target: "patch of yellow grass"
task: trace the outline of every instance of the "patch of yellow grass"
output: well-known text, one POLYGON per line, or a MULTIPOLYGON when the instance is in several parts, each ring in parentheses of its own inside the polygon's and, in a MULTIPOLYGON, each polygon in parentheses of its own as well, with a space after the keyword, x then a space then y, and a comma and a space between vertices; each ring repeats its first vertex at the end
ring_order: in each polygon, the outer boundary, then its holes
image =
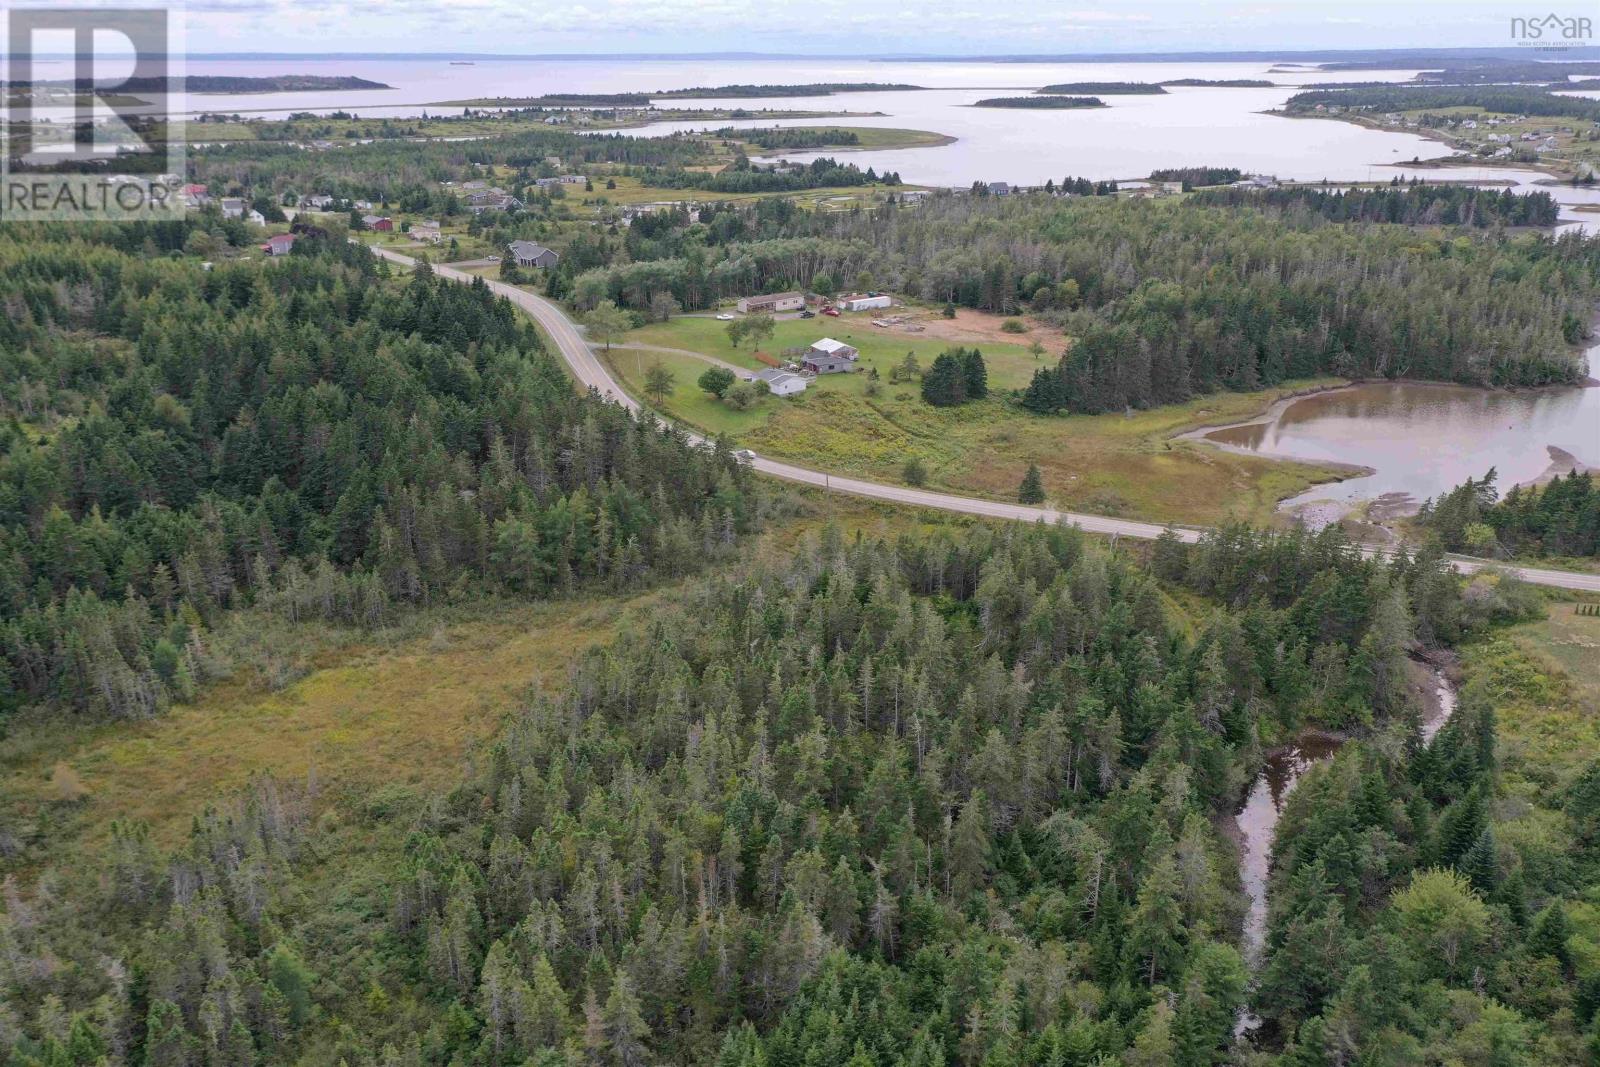
POLYGON ((531 685, 554 687, 564 683, 566 666, 580 653, 610 637, 621 610, 640 599, 512 605, 491 617, 445 624, 431 635, 407 638, 390 645, 361 643, 322 657, 328 661, 279 692, 265 692, 253 681, 231 681, 210 687, 194 702, 142 723, 112 723, 70 732, 57 725, 35 728, 50 735, 4 772, 4 788, 13 819, 48 823, 47 851, 80 835, 90 842, 103 834, 111 818, 143 820, 159 843, 171 845, 181 837, 194 813, 265 771, 285 781, 303 781, 313 774, 327 797, 353 795, 381 785, 445 786, 458 775, 463 757, 474 744, 490 736, 531 685), (82 786, 69 813, 62 810, 62 781, 82 786))

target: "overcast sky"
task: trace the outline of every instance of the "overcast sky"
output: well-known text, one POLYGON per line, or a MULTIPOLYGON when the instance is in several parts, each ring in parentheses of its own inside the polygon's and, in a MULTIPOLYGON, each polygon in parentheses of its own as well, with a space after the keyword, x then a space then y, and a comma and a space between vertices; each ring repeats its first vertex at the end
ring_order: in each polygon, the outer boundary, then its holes
POLYGON ((188 0, 189 51, 576 53, 750 51, 849 54, 924 53, 953 54, 1119 52, 1199 50, 1505 46, 1512 16, 1554 13, 1600 17, 1600 0, 1549 5, 1548 0, 1281 0, 1269 3, 1150 0, 645 0, 188 0))

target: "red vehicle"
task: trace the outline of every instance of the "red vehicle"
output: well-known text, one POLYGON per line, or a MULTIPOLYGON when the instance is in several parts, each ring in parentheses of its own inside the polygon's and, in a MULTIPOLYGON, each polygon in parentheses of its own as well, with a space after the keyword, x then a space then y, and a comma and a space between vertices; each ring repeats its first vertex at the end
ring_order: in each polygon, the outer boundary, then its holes
POLYGON ((836 307, 828 306, 821 309, 821 314, 833 317, 839 317, 841 313, 836 307))

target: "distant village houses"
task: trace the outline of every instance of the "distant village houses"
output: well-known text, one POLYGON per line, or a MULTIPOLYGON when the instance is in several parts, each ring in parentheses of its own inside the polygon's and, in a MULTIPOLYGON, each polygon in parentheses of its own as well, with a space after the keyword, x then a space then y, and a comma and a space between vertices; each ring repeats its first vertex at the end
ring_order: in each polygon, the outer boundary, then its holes
POLYGON ((296 234, 281 234, 270 237, 261 248, 268 256, 280 256, 289 254, 296 240, 296 234))

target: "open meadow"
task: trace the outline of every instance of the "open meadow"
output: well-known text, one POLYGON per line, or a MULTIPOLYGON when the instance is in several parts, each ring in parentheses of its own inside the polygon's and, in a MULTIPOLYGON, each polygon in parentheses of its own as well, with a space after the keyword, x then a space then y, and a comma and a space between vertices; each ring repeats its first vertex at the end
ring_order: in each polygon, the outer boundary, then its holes
POLYGON ((932 407, 921 399, 919 380, 890 382, 889 371, 912 351, 923 369, 956 341, 875 328, 864 314, 782 320, 762 349, 776 355, 828 335, 860 348, 862 372, 817 377, 806 392, 791 398, 765 397, 743 412, 697 388, 696 379, 710 365, 695 352, 753 370, 763 367, 748 346, 734 349, 715 317, 684 317, 631 332, 624 343, 652 348, 614 348, 607 361, 632 394, 645 400, 644 375, 657 359, 674 374, 674 391, 659 405, 664 414, 711 433, 726 433, 742 448, 844 474, 899 482, 907 459, 921 460, 931 487, 1012 500, 1029 463, 1039 466, 1049 500, 1057 506, 1133 518, 1211 525, 1229 519, 1271 521, 1277 501, 1337 475, 1327 467, 1222 452, 1200 443, 1172 439, 1191 428, 1249 418, 1285 395, 1336 384, 1332 379, 1302 381, 1252 393, 1222 393, 1144 411, 1087 416, 1037 416, 1020 409, 1008 394, 1025 387, 1035 368, 1052 364, 1066 342, 1037 327, 1017 344, 974 340, 986 358, 991 396, 956 408, 932 407), (1026 345, 1037 335, 1046 351, 1036 359, 1026 345))

